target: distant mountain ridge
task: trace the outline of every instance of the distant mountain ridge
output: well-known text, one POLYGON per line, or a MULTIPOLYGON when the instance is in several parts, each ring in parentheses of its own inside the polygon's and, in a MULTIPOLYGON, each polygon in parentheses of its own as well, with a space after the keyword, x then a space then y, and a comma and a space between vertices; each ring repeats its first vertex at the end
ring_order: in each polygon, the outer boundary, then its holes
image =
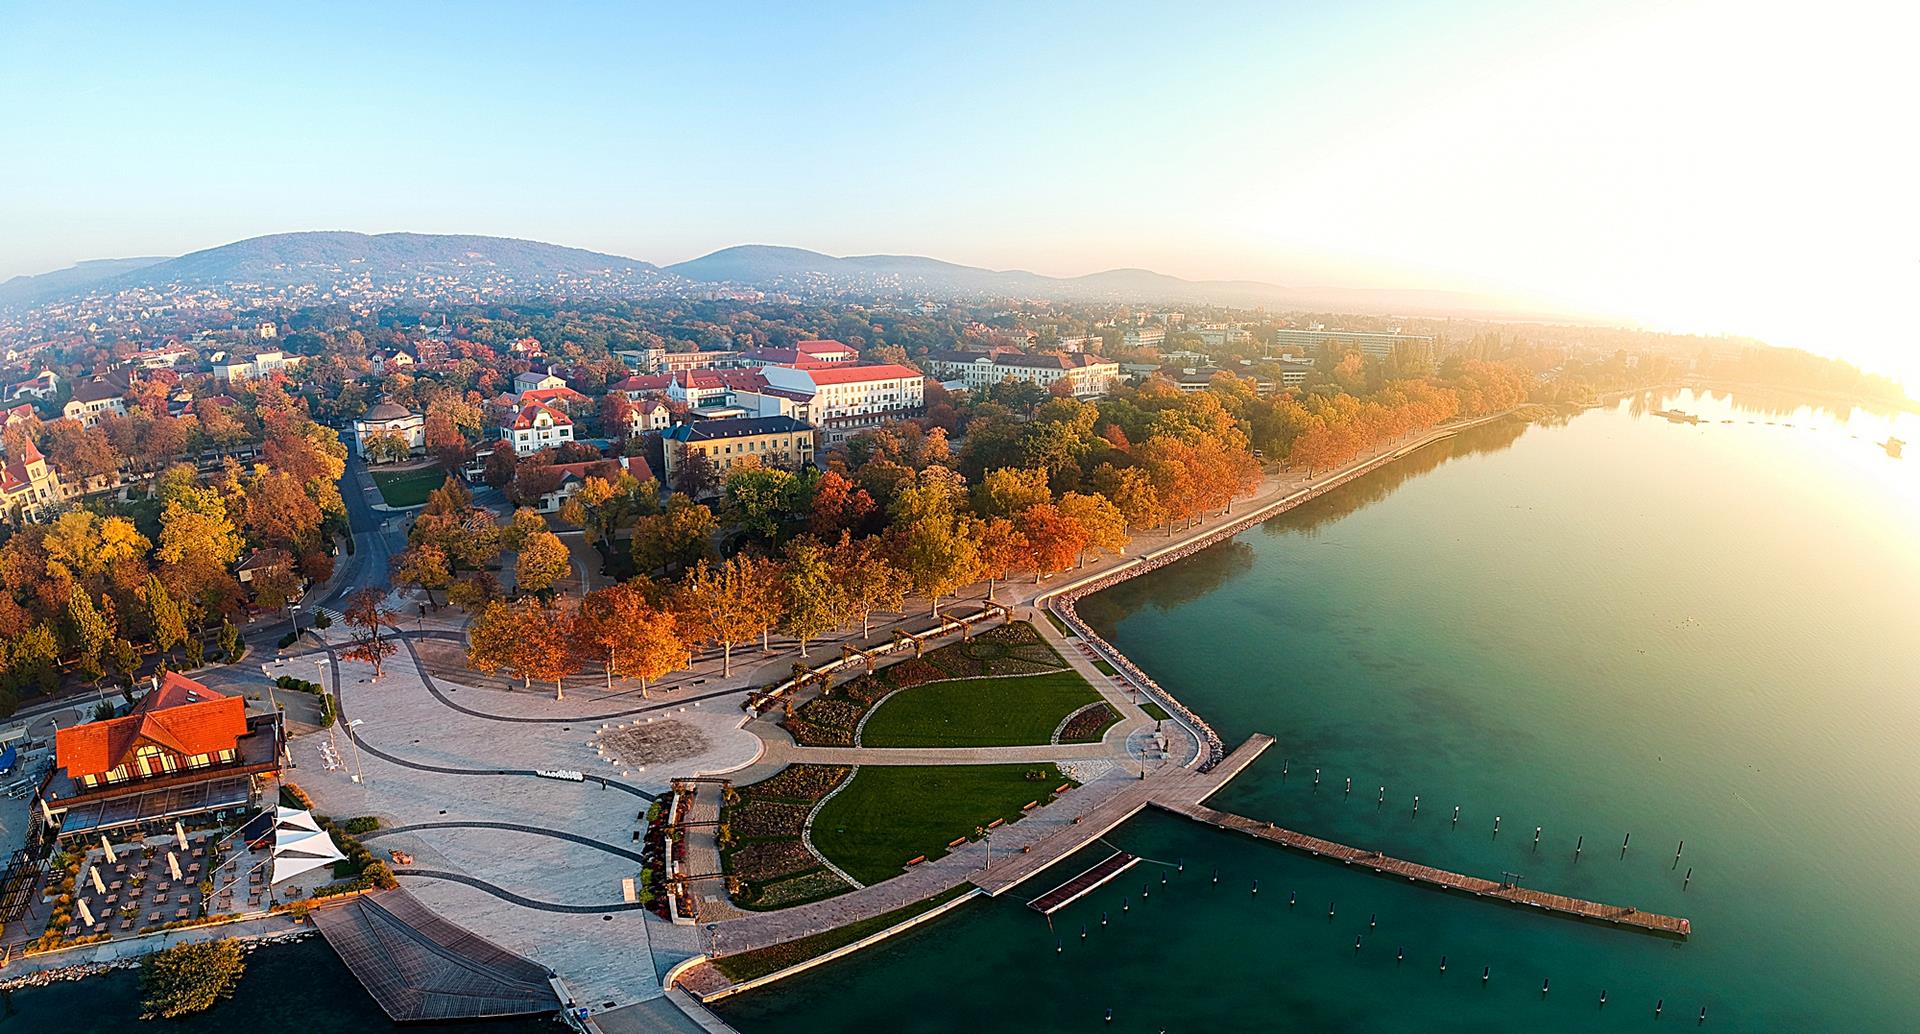
POLYGON ((379 300, 420 295, 452 285, 472 296, 493 299, 554 294, 610 296, 696 290, 721 284, 801 295, 903 296, 966 298, 1002 297, 1141 304, 1206 304, 1293 309, 1522 317, 1497 299, 1441 291, 1291 287, 1254 281, 1193 281, 1138 268, 1118 268, 1076 277, 1053 277, 1022 270, 993 270, 914 255, 833 256, 800 248, 765 245, 734 246, 663 268, 642 260, 533 241, 490 236, 314 231, 265 235, 170 258, 100 260, 0 283, 0 307, 24 307, 97 292, 175 287, 257 287, 292 290, 294 305, 317 300, 330 291, 368 285, 393 292, 379 300))
POLYGON ((848 292, 944 294, 963 297, 1004 296, 1086 301, 1225 305, 1282 308, 1345 308, 1363 311, 1418 311, 1442 315, 1497 314, 1509 317, 1519 315, 1497 299, 1456 292, 1395 289, 1290 287, 1257 281, 1194 281, 1139 268, 1120 268, 1074 277, 1053 277, 1022 270, 991 270, 919 256, 877 255, 838 257, 798 248, 766 245, 740 245, 663 268, 669 274, 708 284, 726 283, 763 289, 793 291, 836 289, 848 292))

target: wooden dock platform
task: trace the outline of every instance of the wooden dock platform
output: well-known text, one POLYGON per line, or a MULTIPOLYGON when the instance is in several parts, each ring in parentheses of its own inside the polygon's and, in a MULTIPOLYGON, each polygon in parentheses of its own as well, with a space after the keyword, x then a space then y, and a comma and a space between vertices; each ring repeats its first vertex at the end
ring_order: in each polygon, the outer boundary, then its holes
POLYGON ((1155 806, 1223 829, 1241 832, 1270 842, 1349 865, 1365 867, 1378 874, 1404 877, 1409 881, 1441 889, 1459 891, 1553 914, 1680 938, 1690 935, 1690 920, 1544 892, 1460 874, 1329 841, 1209 807, 1197 802, 1153 800, 1155 806))
POLYGON ((1115 878, 1141 861, 1139 857, 1123 851, 1117 851, 1061 885, 1027 902, 1029 907, 1046 915, 1050 915, 1115 878))

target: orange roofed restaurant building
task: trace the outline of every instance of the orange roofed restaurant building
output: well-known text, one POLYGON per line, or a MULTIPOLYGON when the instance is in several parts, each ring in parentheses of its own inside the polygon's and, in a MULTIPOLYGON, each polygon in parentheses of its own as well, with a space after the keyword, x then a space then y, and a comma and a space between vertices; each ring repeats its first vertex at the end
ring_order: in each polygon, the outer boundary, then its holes
POLYGON ((54 764, 39 792, 46 809, 35 808, 35 815, 59 822, 59 837, 93 839, 104 833, 158 832, 171 829, 173 823, 203 817, 214 820, 240 817, 256 808, 263 781, 279 775, 283 753, 282 723, 277 710, 248 715, 245 698, 224 694, 172 671, 126 715, 57 730, 54 764))

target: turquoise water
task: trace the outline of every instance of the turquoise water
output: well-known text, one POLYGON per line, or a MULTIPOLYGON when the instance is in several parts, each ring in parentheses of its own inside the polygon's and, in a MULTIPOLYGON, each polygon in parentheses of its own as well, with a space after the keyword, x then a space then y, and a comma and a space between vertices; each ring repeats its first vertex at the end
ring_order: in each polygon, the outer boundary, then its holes
MULTIPOLYGON (((1625 1030, 1658 1023, 1736 1031, 1919 1030, 1920 766, 1920 463, 1885 456, 1886 419, 1857 413, 1848 421, 1780 399, 1674 395, 1581 414, 1561 426, 1489 427, 1442 444, 1197 556, 1086 601, 1080 611, 1233 742, 1261 730, 1279 742, 1212 804, 1309 832, 1478 875, 1691 918, 1695 933, 1685 944, 1422 890, 1160 815, 1145 815, 1108 837, 1113 844, 1187 869, 1145 865, 1046 922, 1014 899, 974 904, 868 953, 724 1002, 720 1010, 744 1031, 1625 1030), (1683 426, 1647 414, 1671 405, 1710 422, 1683 426)), ((1098 847, 1033 883, 1034 894, 1099 854, 1098 847)), ((1895 432, 1917 442, 1911 416, 1895 432)))

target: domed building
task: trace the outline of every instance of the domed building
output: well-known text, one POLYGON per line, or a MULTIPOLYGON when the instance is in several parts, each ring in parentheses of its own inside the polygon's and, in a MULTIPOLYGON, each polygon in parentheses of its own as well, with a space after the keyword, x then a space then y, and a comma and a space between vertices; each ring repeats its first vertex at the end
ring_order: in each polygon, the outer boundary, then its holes
POLYGON ((424 417, 394 402, 383 400, 370 408, 362 417, 355 420, 353 425, 356 452, 364 456, 368 437, 382 433, 396 434, 405 439, 411 450, 424 449, 424 417))

